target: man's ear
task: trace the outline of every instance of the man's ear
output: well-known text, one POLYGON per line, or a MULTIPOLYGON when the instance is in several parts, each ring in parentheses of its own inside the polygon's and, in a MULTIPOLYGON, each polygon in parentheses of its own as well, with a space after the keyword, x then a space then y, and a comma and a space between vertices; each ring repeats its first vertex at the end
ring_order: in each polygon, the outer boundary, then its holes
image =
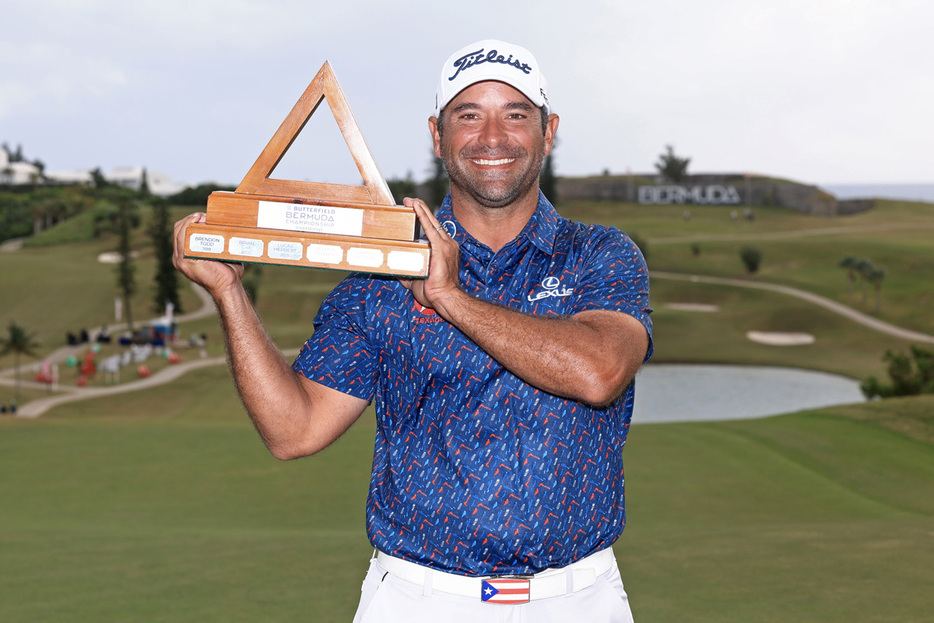
POLYGON ((559 116, 556 114, 550 114, 546 123, 545 134, 544 138, 545 144, 545 156, 549 155, 553 147, 559 122, 559 116))
POLYGON ((442 158, 440 146, 441 138, 440 133, 438 130, 438 119, 433 116, 428 119, 429 125, 429 130, 432 137, 433 151, 437 158, 442 158))

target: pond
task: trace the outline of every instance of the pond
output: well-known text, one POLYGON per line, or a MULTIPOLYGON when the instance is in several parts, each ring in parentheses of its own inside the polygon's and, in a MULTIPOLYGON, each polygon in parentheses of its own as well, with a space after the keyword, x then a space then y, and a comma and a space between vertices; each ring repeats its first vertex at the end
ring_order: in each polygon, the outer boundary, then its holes
POLYGON ((641 369, 636 378, 636 394, 633 423, 688 422, 756 418, 830 406, 863 402, 865 398, 859 388, 859 382, 850 378, 822 372, 779 367, 679 364, 648 364, 641 369))

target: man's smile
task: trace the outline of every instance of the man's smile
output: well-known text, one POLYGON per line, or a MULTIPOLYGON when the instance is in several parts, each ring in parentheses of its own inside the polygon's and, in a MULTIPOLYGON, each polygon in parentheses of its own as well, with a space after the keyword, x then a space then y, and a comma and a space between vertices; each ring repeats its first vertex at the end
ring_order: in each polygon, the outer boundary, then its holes
POLYGON ((471 161, 478 165, 487 166, 497 166, 511 163, 515 161, 515 158, 505 158, 493 160, 474 158, 472 158, 471 161))

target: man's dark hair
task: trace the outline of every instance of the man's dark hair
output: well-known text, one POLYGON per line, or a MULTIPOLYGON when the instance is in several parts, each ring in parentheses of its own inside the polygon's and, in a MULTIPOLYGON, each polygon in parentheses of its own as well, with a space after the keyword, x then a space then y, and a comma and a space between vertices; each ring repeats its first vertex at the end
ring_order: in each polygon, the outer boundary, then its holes
MULTIPOLYGON (((549 115, 545 106, 539 107, 542 131, 543 135, 546 133, 549 115)), ((443 132, 444 120, 446 108, 441 110, 438 117, 437 126, 439 136, 443 137, 443 132)))

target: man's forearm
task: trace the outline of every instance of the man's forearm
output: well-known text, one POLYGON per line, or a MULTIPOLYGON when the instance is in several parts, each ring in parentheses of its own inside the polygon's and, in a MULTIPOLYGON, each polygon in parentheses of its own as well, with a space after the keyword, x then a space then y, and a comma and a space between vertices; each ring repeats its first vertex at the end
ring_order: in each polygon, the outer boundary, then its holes
POLYGON ((529 315, 480 300, 465 292, 460 283, 460 249, 458 243, 445 233, 435 217, 421 200, 406 198, 403 204, 414 209, 430 243, 432 251, 428 279, 402 281, 418 302, 435 310, 507 369, 527 383, 544 391, 594 405, 606 405, 615 400, 630 383, 645 357, 649 342, 647 331, 640 321, 627 314, 605 310, 593 310, 558 318, 529 315))
POLYGON ((288 444, 288 440, 301 435, 305 426, 302 415, 307 407, 305 394, 296 375, 269 336, 256 313, 243 288, 235 288, 216 299, 222 325, 229 366, 240 398, 259 433, 270 450, 277 454, 276 448, 288 444))
POLYGON ((189 258, 184 255, 185 234, 189 224, 206 222, 206 214, 194 213, 178 221, 175 226, 175 251, 173 262, 178 270, 210 292, 219 310, 230 367, 238 393, 257 429, 270 451, 279 458, 295 458, 314 453, 329 444, 351 425, 367 405, 366 401, 325 387, 302 377, 293 371, 267 333, 242 286, 243 265, 189 258))
POLYGON ((585 312, 569 317, 546 317, 530 315, 482 301, 461 291, 446 299, 437 311, 506 368, 529 384, 547 392, 595 405, 605 405, 616 399, 632 380, 645 355, 648 345, 647 333, 639 321, 619 312, 597 310, 585 312))
POLYGON ((223 326, 229 365, 239 395, 255 427, 272 454, 281 459, 292 459, 313 454, 336 440, 360 416, 368 401, 322 386, 295 373, 266 331, 242 287, 238 287, 216 298, 223 326))

